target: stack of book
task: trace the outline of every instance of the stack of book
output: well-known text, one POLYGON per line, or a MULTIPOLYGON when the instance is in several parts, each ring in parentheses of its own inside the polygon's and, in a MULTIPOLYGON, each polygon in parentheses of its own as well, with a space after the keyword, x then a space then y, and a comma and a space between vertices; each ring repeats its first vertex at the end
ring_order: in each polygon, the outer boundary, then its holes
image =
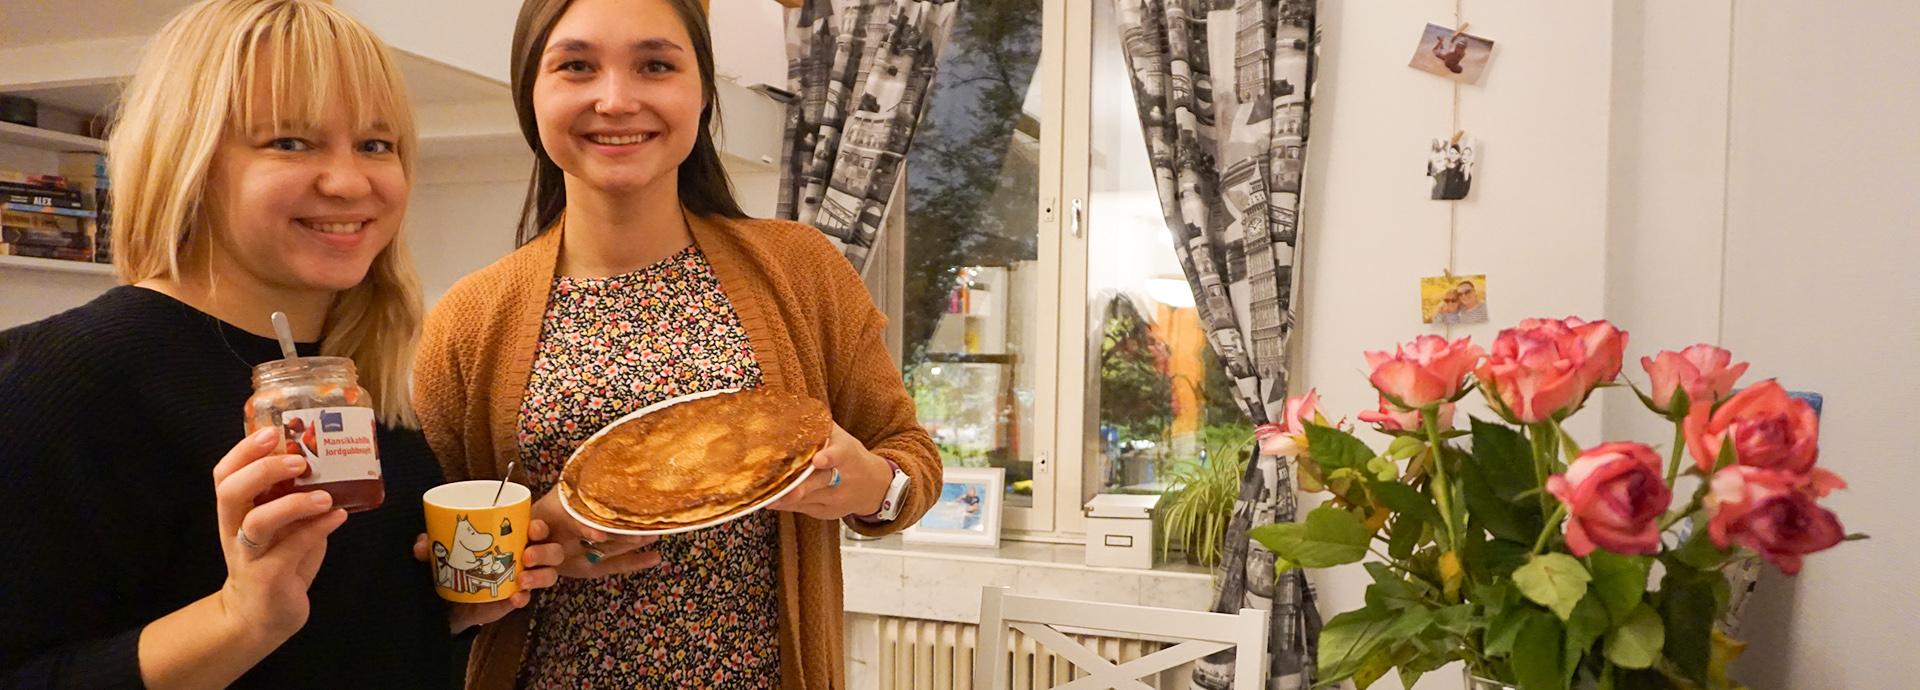
POLYGON ((112 211, 109 180, 105 155, 89 152, 72 152, 61 155, 59 174, 68 180, 70 186, 82 193, 86 208, 94 211, 96 215, 91 224, 90 234, 94 243, 94 261, 101 263, 112 263, 111 228, 112 211))
POLYGON ((110 253, 102 237, 107 230, 106 215, 100 212, 107 201, 103 156, 83 152, 62 154, 62 175, 29 174, 0 169, 0 255, 81 261, 110 261, 110 253))

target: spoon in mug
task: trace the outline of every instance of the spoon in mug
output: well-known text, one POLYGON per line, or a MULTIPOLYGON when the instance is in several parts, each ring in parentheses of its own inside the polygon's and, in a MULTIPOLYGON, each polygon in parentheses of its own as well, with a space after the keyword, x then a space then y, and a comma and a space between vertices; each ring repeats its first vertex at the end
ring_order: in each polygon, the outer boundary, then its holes
POLYGON ((510 461, 502 478, 490 505, 497 507, 499 498, 504 489, 505 484, 508 482, 515 465, 515 461, 510 461))

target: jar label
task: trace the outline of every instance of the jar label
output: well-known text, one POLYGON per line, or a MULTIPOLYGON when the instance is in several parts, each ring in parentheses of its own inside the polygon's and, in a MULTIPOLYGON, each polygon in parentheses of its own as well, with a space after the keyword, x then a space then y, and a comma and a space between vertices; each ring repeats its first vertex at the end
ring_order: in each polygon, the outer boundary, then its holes
POLYGON ((281 427, 287 453, 300 455, 308 460, 309 470, 293 482, 299 486, 358 480, 379 479, 381 475, 375 439, 374 411, 364 407, 326 407, 285 411, 281 415, 281 427))

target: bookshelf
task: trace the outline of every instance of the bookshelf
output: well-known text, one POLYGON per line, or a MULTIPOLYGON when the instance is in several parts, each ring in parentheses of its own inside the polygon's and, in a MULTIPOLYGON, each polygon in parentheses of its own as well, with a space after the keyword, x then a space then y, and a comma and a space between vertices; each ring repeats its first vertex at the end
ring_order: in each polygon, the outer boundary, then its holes
POLYGON ((96 275, 110 278, 115 274, 110 264, 40 258, 8 256, 0 256, 0 270, 25 270, 77 274, 96 275))
POLYGON ((6 122, 0 122, 0 142, 55 152, 78 151, 105 152, 105 141, 87 137, 6 122))

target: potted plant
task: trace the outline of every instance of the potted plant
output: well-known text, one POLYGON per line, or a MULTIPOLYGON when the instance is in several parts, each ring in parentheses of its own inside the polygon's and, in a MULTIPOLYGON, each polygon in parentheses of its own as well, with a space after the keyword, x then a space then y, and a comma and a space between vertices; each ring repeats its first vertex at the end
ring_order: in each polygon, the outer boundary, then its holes
POLYGON ((1649 445, 1625 440, 1584 445, 1562 426, 1596 388, 1616 384, 1628 336, 1609 323, 1530 319, 1500 333, 1489 353, 1469 342, 1425 335, 1391 352, 1366 353, 1380 406, 1358 416, 1393 438, 1379 453, 1319 413, 1313 393, 1289 401, 1283 421, 1262 430, 1262 452, 1297 458, 1302 487, 1320 487, 1331 496, 1300 523, 1260 526, 1250 534, 1278 555, 1277 570, 1332 567, 1361 562, 1372 580, 1362 608, 1329 619, 1319 638, 1318 668, 1323 685, 1350 679, 1363 689, 1393 668, 1408 688, 1422 675, 1456 659, 1465 662, 1471 686, 1562 690, 1576 684, 1601 688, 1736 688, 1726 669, 1744 646, 1714 626, 1729 605, 1725 569, 1758 556, 1791 576, 1805 556, 1851 538, 1818 500, 1845 483, 1816 464, 1819 419, 1809 405, 1770 380, 1734 391, 1746 368, 1723 349, 1704 344, 1641 359, 1651 387, 1638 393, 1646 407, 1672 423, 1676 434, 1665 458, 1649 445), (1457 429, 1453 405, 1477 388, 1500 421, 1474 419, 1457 429), (1675 488, 1683 469, 1699 486, 1675 508, 1675 488))
POLYGON ((1252 437, 1248 438, 1233 449, 1222 448, 1217 452, 1173 465, 1164 476, 1169 486, 1160 505, 1162 516, 1161 552, 1164 559, 1175 541, 1183 544, 1188 562, 1211 567, 1219 562, 1223 552, 1225 537, 1239 491, 1241 478, 1246 468, 1252 437))

